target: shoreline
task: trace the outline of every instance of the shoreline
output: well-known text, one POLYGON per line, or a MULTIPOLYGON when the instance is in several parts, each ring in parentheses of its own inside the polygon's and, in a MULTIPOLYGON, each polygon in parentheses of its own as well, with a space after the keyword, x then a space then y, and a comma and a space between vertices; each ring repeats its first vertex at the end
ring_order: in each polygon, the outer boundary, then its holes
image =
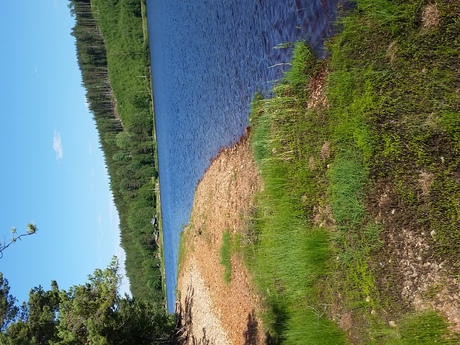
POLYGON ((235 146, 222 149, 205 172, 197 187, 189 225, 185 228, 181 240, 181 250, 178 271, 176 310, 180 324, 182 344, 188 344, 194 341, 209 341, 221 344, 244 344, 250 339, 261 339, 258 329, 261 322, 256 316, 260 309, 260 302, 253 289, 252 280, 244 264, 242 253, 232 252, 231 259, 231 278, 228 283, 224 278, 225 267, 221 262, 220 253, 223 243, 223 235, 227 230, 233 239, 244 235, 244 229, 247 224, 247 219, 254 206, 254 196, 260 190, 261 182, 258 170, 254 163, 247 132, 235 146))

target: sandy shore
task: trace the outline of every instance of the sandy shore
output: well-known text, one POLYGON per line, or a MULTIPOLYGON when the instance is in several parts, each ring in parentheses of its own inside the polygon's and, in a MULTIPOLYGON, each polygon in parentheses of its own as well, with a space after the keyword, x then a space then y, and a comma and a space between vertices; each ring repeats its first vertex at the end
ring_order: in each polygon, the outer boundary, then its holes
POLYGON ((253 197, 260 187, 260 179, 247 138, 243 138, 240 143, 231 148, 223 150, 213 162, 197 188, 190 223, 184 234, 185 257, 179 269, 178 286, 178 309, 181 313, 183 344, 203 343, 208 344, 256 344, 262 341, 261 323, 257 316, 260 304, 252 288, 250 276, 243 264, 241 254, 232 254, 232 273, 230 282, 226 283, 224 279, 225 268, 220 262, 220 251, 223 240, 223 233, 227 230, 234 236, 244 232, 248 217, 254 205, 253 197))

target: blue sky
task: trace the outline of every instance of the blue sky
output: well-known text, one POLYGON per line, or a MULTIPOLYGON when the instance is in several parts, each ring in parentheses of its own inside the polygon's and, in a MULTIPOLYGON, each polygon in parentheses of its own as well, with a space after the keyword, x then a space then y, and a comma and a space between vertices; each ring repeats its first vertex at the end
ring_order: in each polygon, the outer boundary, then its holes
MULTIPOLYGON (((51 280, 56 280, 61 288, 67 289, 72 285, 84 283, 95 268, 106 268, 113 255, 118 255, 123 266, 124 254, 119 245, 118 215, 112 201, 107 174, 93 118, 86 107, 84 90, 81 85, 81 78, 76 59, 74 40, 70 33, 75 21, 70 15, 66 0, 25 0, 3 2, 0 14, 0 122, 0 140, 2 160, 0 174, 0 242, 10 239, 9 228, 16 226, 19 234, 25 230, 27 223, 34 222, 38 228, 37 234, 23 239, 6 250, 0 262, 0 270, 9 281, 12 293, 21 300, 26 300, 30 289, 39 285, 49 289, 51 280)), ((127 290, 129 284, 125 281, 121 289, 127 290)))

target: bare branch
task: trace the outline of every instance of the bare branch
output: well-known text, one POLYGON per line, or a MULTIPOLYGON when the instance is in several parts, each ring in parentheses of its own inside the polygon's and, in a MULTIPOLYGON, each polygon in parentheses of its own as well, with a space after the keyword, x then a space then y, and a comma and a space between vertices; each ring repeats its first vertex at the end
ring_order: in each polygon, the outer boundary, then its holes
POLYGON ((20 240, 24 237, 32 235, 36 233, 37 231, 37 227, 34 223, 31 223, 27 224, 27 232, 16 236, 17 230, 14 226, 10 230, 10 231, 12 235, 11 239, 9 243, 3 242, 6 244, 0 244, 0 259, 3 258, 3 252, 10 246, 18 240, 20 240))

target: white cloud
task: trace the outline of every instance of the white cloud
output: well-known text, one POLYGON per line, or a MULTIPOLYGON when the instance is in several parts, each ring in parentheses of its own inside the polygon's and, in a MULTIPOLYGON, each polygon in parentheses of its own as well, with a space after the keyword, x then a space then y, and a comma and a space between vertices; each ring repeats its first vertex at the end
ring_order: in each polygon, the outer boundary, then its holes
POLYGON ((55 0, 53 0, 53 4, 55 12, 58 15, 60 15, 60 7, 57 1, 55 0))
POLYGON ((84 104, 86 109, 89 110, 89 105, 90 105, 88 100, 86 96, 84 96, 84 104))
POLYGON ((54 132, 53 139, 53 150, 55 151, 56 155, 56 160, 60 160, 63 159, 63 147, 60 133, 55 130, 54 132))
POLYGON ((99 214, 98 217, 98 224, 101 225, 102 225, 102 214, 99 214))

